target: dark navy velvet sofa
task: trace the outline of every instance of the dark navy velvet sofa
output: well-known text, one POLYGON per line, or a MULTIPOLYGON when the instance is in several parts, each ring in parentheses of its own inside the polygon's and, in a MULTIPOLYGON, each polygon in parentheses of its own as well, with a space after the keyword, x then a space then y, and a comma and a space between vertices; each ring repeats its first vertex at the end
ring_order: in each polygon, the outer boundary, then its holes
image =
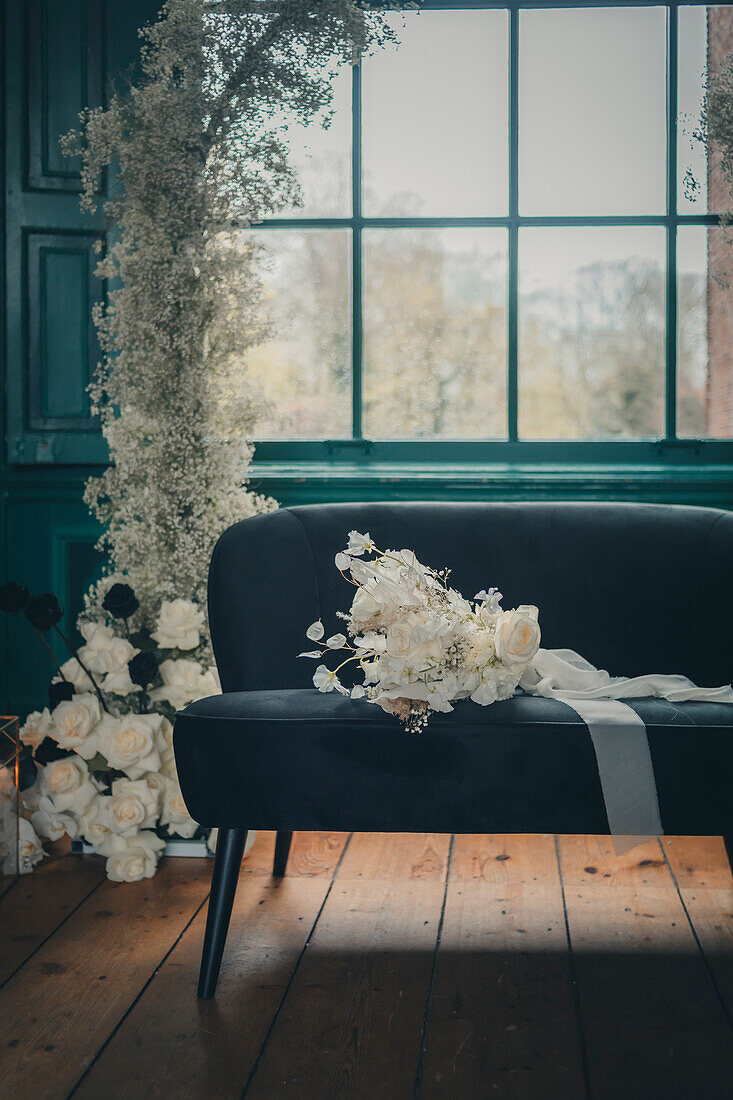
MULTIPOLYGON (((682 673, 704 686, 729 683, 733 674, 733 513, 704 508, 639 504, 387 503, 322 505, 286 509, 241 521, 222 535, 213 554, 209 582, 209 623, 224 694, 195 702, 176 717, 174 744, 181 786, 190 813, 201 824, 220 827, 198 995, 211 997, 216 985, 247 829, 278 830, 274 874, 284 873, 292 830, 604 833, 609 829, 589 732, 577 713, 559 701, 519 695, 486 708, 461 701, 450 715, 435 715, 424 733, 412 737, 378 707, 312 688, 313 663, 296 657, 307 646, 305 628, 320 617, 329 633, 339 629, 335 611, 349 609, 353 591, 334 566, 334 554, 345 546, 349 530, 368 531, 380 548, 412 548, 426 565, 452 568, 451 583, 467 596, 495 584, 504 593, 504 607, 537 604, 545 648, 572 648, 612 674, 682 673)), ((672 834, 733 835, 733 707, 722 703, 631 700, 647 727, 664 831, 672 834)))

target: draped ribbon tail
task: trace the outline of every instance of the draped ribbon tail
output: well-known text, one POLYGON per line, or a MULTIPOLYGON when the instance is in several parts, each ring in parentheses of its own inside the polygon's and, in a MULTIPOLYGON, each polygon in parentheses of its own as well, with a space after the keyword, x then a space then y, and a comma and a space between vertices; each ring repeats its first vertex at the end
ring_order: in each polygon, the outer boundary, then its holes
POLYGON ((576 652, 564 649, 548 650, 540 649, 518 685, 527 693, 560 700, 576 712, 587 726, 594 747, 608 821, 616 853, 620 855, 646 840, 662 834, 658 797, 646 726, 637 713, 621 699, 656 697, 675 702, 691 700, 710 700, 733 704, 733 688, 729 685, 711 688, 700 687, 684 676, 651 674, 637 677, 612 677, 605 671, 596 668, 576 652))

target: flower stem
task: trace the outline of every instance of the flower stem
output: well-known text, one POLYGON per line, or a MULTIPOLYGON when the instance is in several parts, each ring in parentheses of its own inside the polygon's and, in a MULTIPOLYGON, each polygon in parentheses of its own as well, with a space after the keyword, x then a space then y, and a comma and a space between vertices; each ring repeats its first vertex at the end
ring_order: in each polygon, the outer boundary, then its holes
POLYGON ((104 711, 109 713, 100 688, 91 672, 85 665, 81 659, 77 650, 55 623, 54 628, 59 636, 60 636, 81 668, 87 676, 92 684, 101 706, 104 711))
POLYGON ((67 682, 60 665, 52 648, 42 633, 34 626, 33 629, 38 638, 50 654, 52 661, 63 681, 67 682))

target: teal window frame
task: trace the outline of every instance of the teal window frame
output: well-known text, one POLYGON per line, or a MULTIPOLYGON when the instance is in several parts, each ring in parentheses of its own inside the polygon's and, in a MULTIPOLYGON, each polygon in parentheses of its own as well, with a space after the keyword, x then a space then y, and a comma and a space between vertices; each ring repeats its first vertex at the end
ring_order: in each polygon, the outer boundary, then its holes
POLYGON ((361 137, 362 133, 361 68, 354 66, 352 80, 352 214, 348 217, 265 219, 257 229, 347 229, 351 231, 352 377, 352 433, 350 438, 318 440, 262 439, 257 444, 254 463, 263 473, 289 467, 304 474, 310 469, 336 464, 403 468, 416 463, 438 469, 456 465, 551 465, 648 467, 733 464, 733 440, 680 438, 677 434, 677 234, 679 226, 716 226, 720 214, 680 214, 677 209, 678 7, 709 6, 695 2, 683 4, 678 0, 615 0, 567 0, 563 2, 459 2, 423 0, 420 7, 427 10, 498 9, 509 12, 509 211, 505 217, 366 217, 362 209, 361 137), (664 227, 666 234, 665 317, 665 433, 656 439, 597 441, 520 439, 518 431, 518 256, 519 230, 525 227, 565 227, 646 226, 664 227), (507 436, 501 440, 372 440, 363 436, 362 285, 362 236, 364 229, 407 228, 499 227, 508 230, 508 291, 507 436), (666 205, 664 214, 644 216, 524 216, 519 213, 519 18, 521 10, 565 8, 665 7, 667 11, 667 80, 666 205))

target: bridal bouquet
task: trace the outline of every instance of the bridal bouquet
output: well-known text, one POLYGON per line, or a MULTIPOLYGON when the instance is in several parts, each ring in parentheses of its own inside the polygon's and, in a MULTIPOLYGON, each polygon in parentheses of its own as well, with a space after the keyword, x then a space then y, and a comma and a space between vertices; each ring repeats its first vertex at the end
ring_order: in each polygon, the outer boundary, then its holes
POLYGON ((298 655, 318 660, 331 653, 348 653, 333 670, 321 662, 312 679, 319 691, 334 691, 379 704, 385 711, 398 717, 408 733, 424 730, 433 711, 451 712, 453 700, 469 698, 483 706, 510 697, 539 649, 540 635, 537 607, 523 604, 512 610, 501 610, 501 593, 495 588, 480 591, 471 602, 448 584, 449 570, 438 571, 421 564, 411 549, 379 551, 369 535, 351 531, 346 549, 335 556, 336 567, 356 589, 350 611, 336 614, 345 621, 347 634, 337 633, 324 640, 325 629, 320 619, 306 630, 307 638, 320 647, 298 655), (338 679, 341 670, 352 662, 364 672, 364 682, 348 689, 338 679))

